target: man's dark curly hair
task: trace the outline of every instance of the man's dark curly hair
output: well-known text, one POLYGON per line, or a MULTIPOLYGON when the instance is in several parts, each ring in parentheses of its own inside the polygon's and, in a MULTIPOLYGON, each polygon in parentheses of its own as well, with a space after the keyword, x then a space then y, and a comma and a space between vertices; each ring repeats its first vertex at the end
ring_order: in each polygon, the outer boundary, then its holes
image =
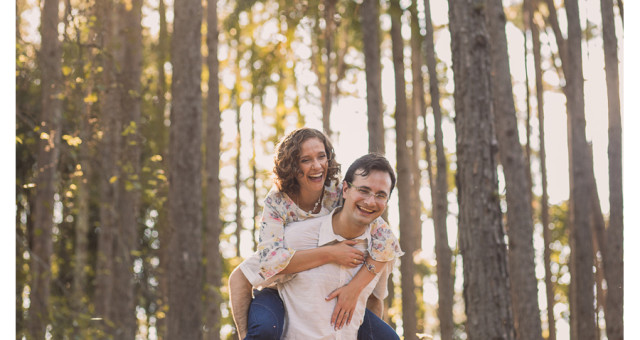
POLYGON ((289 195, 298 193, 300 186, 296 178, 297 175, 303 173, 299 167, 299 160, 302 144, 307 140, 311 138, 316 138, 323 142, 328 161, 327 173, 324 185, 328 186, 332 181, 339 182, 340 165, 336 160, 335 151, 328 137, 318 130, 310 128, 300 128, 293 131, 282 139, 276 147, 274 162, 275 164, 273 171, 275 183, 279 190, 289 195))

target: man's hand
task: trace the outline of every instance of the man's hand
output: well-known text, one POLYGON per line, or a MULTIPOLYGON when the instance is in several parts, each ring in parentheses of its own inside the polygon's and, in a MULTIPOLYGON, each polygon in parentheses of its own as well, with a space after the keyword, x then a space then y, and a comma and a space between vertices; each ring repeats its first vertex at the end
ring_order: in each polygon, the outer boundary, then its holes
POLYGON ((334 329, 341 329, 344 325, 348 325, 351 321, 357 302, 360 292, 359 288, 354 289, 353 285, 348 285, 337 289, 330 294, 326 299, 327 302, 337 297, 337 301, 331 319, 331 323, 334 327, 334 329))
POLYGON ((345 240, 330 246, 332 248, 331 253, 332 257, 332 262, 346 267, 353 268, 363 263, 365 258, 363 252, 353 247, 357 242, 353 240, 345 240))

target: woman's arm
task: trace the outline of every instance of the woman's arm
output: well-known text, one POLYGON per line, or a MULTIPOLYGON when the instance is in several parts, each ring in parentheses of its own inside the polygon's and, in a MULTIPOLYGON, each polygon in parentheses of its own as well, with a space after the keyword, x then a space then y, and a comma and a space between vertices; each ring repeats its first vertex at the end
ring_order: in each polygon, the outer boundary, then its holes
POLYGON ((356 241, 350 240, 346 240, 333 245, 324 246, 312 249, 302 250, 295 251, 287 266, 280 273, 289 274, 296 273, 320 266, 329 263, 334 263, 353 268, 361 264, 364 260, 364 253, 354 248, 356 241))

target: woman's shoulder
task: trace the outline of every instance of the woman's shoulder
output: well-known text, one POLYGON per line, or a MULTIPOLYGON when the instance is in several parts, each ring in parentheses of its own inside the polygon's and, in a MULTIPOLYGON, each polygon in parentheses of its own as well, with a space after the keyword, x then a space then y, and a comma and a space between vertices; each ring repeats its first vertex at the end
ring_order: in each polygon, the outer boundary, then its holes
POLYGON ((283 206, 281 205, 289 206, 293 203, 287 194, 279 190, 275 185, 271 187, 264 200, 265 206, 283 206))

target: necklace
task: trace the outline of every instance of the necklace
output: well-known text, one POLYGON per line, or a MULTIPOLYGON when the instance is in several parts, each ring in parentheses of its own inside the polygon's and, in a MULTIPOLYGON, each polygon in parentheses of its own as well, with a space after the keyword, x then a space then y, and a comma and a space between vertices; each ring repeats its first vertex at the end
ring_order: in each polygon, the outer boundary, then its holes
MULTIPOLYGON (((321 202, 322 196, 323 198, 324 189, 324 187, 318 199, 315 203, 312 209, 308 211, 305 211, 306 215, 308 217, 317 210, 317 209, 321 202)), ((295 202, 298 207, 302 210, 304 211, 300 205, 296 202, 295 202)))

